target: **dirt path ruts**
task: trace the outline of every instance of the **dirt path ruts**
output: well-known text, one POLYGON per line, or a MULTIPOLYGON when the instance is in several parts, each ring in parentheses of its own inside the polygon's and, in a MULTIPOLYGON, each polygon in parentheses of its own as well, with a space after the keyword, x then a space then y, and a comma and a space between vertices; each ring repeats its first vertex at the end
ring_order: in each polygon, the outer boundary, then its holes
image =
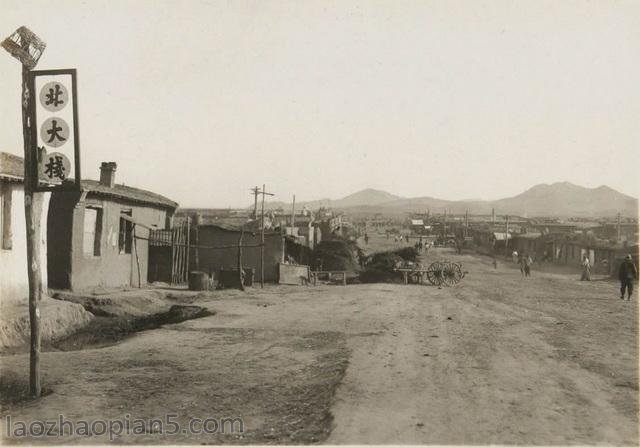
POLYGON ((364 345, 360 339, 351 339, 352 358, 343 383, 339 388, 334 409, 335 427, 328 441, 332 443, 546 444, 591 443, 637 444, 637 330, 636 307, 618 309, 622 303, 602 295, 611 284, 575 284, 571 278, 539 274, 527 283, 514 273, 497 272, 468 256, 463 258, 474 273, 455 289, 422 289, 418 286, 407 286, 402 298, 407 301, 402 316, 389 314, 392 320, 402 321, 402 329, 370 339, 364 345), (599 355, 615 359, 607 368, 591 359, 599 355), (622 368, 613 366, 620 363, 620 355, 626 359, 622 368), (614 324, 623 326, 629 333, 622 332, 614 324))

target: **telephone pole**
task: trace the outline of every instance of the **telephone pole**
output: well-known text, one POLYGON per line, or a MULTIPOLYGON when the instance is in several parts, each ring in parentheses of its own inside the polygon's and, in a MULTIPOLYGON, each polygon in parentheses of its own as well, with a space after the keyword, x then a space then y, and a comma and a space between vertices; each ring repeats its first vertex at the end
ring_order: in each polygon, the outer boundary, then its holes
POLYGON ((619 212, 617 215, 617 242, 620 242, 621 238, 621 215, 619 212))
POLYGON ((265 287, 264 286, 264 246, 265 242, 264 235, 265 237, 264 226, 264 207, 265 195, 274 196, 274 194, 266 192, 266 187, 263 183, 262 190, 258 193, 262 195, 261 204, 261 242, 260 246, 261 252, 260 260, 261 278, 261 288, 265 287))
POLYGON ((465 238, 468 237, 468 223, 469 225, 468 218, 468 208, 465 213, 465 223, 464 236, 465 238))
POLYGON ((257 204, 258 196, 260 192, 260 188, 258 186, 254 186, 256 187, 250 189, 252 192, 254 196, 254 203, 253 218, 254 220, 257 219, 257 204))
POLYGON ((443 245, 446 245, 446 238, 447 234, 446 231, 447 215, 447 211, 446 207, 444 211, 443 224, 443 245))
POLYGON ((293 196, 292 208, 291 221, 292 232, 294 231, 293 228, 294 226, 295 228, 295 193, 293 196))
POLYGON ((508 242, 509 236, 509 217, 507 214, 505 217, 506 228, 505 229, 505 256, 509 256, 508 242))

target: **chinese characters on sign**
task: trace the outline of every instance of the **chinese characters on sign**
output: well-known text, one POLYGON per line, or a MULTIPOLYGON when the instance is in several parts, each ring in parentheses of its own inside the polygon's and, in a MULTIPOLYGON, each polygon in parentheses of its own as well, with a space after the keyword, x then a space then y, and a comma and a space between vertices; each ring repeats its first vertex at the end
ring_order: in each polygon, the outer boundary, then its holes
POLYGON ((37 93, 39 99, 35 102, 32 114, 32 131, 35 135, 35 140, 38 151, 38 162, 37 171, 39 182, 44 182, 47 186, 37 186, 41 189, 51 188, 71 179, 75 179, 75 185, 79 186, 80 173, 79 164, 79 148, 77 122, 77 102, 75 85, 76 79, 75 70, 43 70, 31 72, 31 84, 33 91, 37 93))
POLYGON ((54 81, 48 83, 41 89, 39 98, 42 105, 46 110, 53 112, 57 112, 66 106, 68 102, 68 92, 66 88, 63 84, 54 81))
POLYGON ((69 135, 69 128, 67 124, 63 119, 55 117, 47 119, 43 124, 41 130, 41 136, 44 136, 44 141, 46 145, 56 148, 62 146, 68 141, 69 135))
POLYGON ((45 155, 40 165, 40 170, 41 178, 43 177, 49 180, 58 180, 62 181, 66 179, 71 170, 70 160, 63 154, 57 152, 53 152, 45 155))

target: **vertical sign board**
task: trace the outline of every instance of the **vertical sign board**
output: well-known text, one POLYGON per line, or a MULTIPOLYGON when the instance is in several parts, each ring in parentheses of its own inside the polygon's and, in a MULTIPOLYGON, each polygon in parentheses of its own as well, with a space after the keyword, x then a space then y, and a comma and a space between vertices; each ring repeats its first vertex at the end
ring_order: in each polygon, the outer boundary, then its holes
POLYGON ((65 69, 63 70, 45 70, 31 71, 29 80, 32 96, 30 116, 31 140, 34 145, 34 161, 31 169, 34 191, 79 190, 81 178, 77 102, 76 69, 65 69))

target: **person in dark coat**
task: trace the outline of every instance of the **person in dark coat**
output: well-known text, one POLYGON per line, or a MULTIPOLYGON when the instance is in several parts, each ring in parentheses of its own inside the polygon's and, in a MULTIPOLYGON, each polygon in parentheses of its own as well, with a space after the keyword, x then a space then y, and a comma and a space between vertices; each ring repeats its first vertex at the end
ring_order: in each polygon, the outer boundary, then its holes
POLYGON ((637 277, 638 272, 636 267, 632 260, 631 255, 627 255, 624 260, 620 266, 619 271, 619 277, 621 284, 620 294, 621 293, 620 299, 624 299, 625 288, 627 292, 627 300, 630 301, 633 290, 633 285, 634 281, 637 277))

